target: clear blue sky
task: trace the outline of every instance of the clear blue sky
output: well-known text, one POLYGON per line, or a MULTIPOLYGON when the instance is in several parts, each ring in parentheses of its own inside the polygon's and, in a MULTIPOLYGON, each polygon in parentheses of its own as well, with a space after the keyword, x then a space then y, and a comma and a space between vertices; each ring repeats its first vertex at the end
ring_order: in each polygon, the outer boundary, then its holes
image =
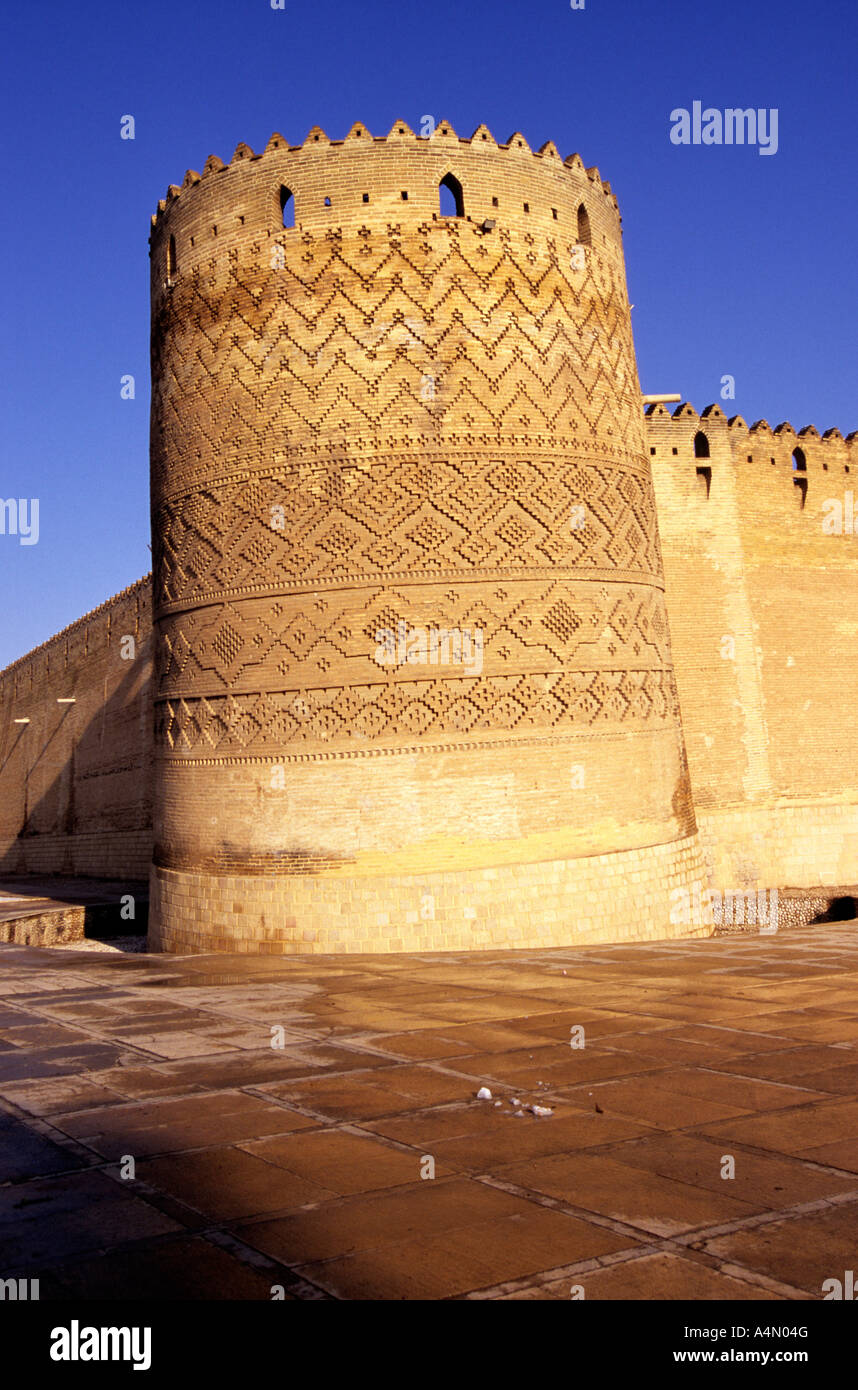
POLYGON ((736 377, 736 399, 727 412, 849 432, 858 427, 856 384, 858 154, 855 56, 858 44, 857 0, 587 0, 583 11, 559 0, 293 0, 280 12, 257 0, 8 0, 2 21, 4 169, 1 497, 40 498, 40 538, 34 546, 0 535, 0 667, 136 579, 150 567, 148 523, 148 219, 167 187, 214 152, 227 161, 240 140, 259 150, 275 128, 296 144, 316 122, 339 139, 357 118, 382 134, 400 117, 417 130, 422 116, 447 117, 462 136, 484 121, 500 141, 519 128, 534 148, 553 138, 563 157, 576 151, 610 180, 621 203, 639 370, 644 391, 677 390, 699 409, 719 397, 721 376, 736 377), (669 113, 699 100, 708 106, 779 109, 779 152, 765 157, 755 148, 671 144, 669 113), (136 400, 120 400, 120 376, 136 376, 136 400), (120 118, 135 116, 136 140, 120 140, 120 118))

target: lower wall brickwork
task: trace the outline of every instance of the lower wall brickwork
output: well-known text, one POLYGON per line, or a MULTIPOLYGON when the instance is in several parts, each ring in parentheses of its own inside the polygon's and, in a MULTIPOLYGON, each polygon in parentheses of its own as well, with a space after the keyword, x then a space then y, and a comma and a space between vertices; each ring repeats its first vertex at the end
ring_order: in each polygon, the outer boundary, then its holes
POLYGON ((266 875, 216 875, 159 868, 152 869, 150 948, 183 953, 210 951, 293 954, 556 947, 711 935, 720 929, 708 922, 682 912, 676 889, 780 890, 780 926, 802 925, 823 912, 858 876, 858 804, 805 804, 747 807, 699 816, 699 834, 667 844, 601 855, 413 876, 266 875))
POLYGON ((671 890, 699 880, 705 871, 696 835, 666 844, 572 860, 546 861, 416 877, 264 876, 220 876, 158 868, 152 869, 149 949, 186 953, 213 951, 272 954, 355 953, 549 947, 712 935, 712 926, 673 926, 670 920, 671 890))
MULTIPOLYGON (((853 921, 855 917, 855 906, 858 890, 855 885, 845 885, 824 893, 791 889, 778 891, 777 910, 777 929, 801 928, 811 924, 824 922, 853 921)), ((716 926, 715 935, 757 934, 761 928, 758 922, 743 920, 737 923, 721 924, 716 926)))
POLYGON ((709 886, 722 891, 741 888, 771 889, 832 889, 858 880, 858 804, 804 802, 771 806, 748 806, 726 811, 697 813, 700 841, 709 886))
POLYGON ((44 834, 17 839, 13 852, 7 854, 4 866, 6 872, 13 875, 58 876, 148 880, 151 865, 153 838, 150 828, 124 831, 65 834, 44 834))

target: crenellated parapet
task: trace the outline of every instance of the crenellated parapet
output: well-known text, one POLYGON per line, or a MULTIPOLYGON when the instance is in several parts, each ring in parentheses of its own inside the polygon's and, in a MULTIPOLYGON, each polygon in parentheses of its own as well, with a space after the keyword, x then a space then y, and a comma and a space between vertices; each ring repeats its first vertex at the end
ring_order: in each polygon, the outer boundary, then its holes
POLYGON ((202 174, 194 170, 187 170, 181 186, 170 184, 152 219, 153 226, 157 225, 161 216, 182 192, 209 177, 246 161, 259 161, 270 155, 299 154, 310 152, 346 150, 350 147, 371 148, 376 156, 381 146, 398 152, 410 154, 419 149, 444 158, 470 148, 483 152, 494 151, 514 158, 528 156, 566 169, 578 183, 572 185, 583 188, 582 179, 589 185, 588 193, 599 189, 618 213, 618 204, 609 182, 602 180, 597 166, 586 167, 577 152, 563 160, 553 141, 547 141, 534 152, 523 135, 516 131, 503 143, 495 140, 487 126, 480 124, 470 137, 459 137, 448 121, 440 121, 428 135, 417 134, 403 121, 397 120, 386 136, 373 136, 361 122, 356 122, 343 140, 330 139, 321 127, 312 127, 301 144, 290 144, 278 131, 272 134, 263 151, 256 153, 246 142, 240 142, 228 164, 212 153, 205 162, 202 174))
POLYGON ((715 469, 719 464, 762 465, 771 469, 774 477, 781 473, 812 475, 830 474, 833 478, 858 472, 858 430, 845 436, 836 428, 828 428, 822 435, 812 423, 797 430, 788 420, 772 426, 764 419, 758 419, 749 426, 741 415, 727 416, 718 404, 709 404, 699 415, 690 403, 684 402, 670 410, 662 403, 646 406, 645 421, 651 461, 655 468, 665 461, 695 463, 700 466, 710 461, 715 469))
POLYGON ((469 230, 490 252, 508 232, 554 238, 567 259, 576 246, 592 246, 621 259, 621 220, 615 195, 596 167, 587 168, 577 153, 563 160, 552 141, 534 151, 519 132, 500 145, 485 125, 463 139, 443 120, 425 138, 398 120, 385 137, 373 136, 360 121, 340 140, 333 140, 317 126, 296 146, 276 132, 259 154, 242 141, 228 163, 211 154, 200 172, 188 169, 180 186, 171 183, 153 216, 151 242, 153 296, 170 288, 178 278, 239 247, 255 244, 267 254, 268 247, 303 235, 332 236, 363 228, 371 232, 442 226, 448 231, 469 230), (458 199, 457 217, 441 215, 439 189, 445 181, 458 199))

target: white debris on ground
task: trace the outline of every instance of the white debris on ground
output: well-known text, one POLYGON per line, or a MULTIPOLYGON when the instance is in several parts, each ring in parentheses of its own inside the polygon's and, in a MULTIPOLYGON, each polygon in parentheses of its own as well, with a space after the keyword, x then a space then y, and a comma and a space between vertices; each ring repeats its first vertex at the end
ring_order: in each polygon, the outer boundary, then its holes
POLYGON ((553 1109, 532 1103, 526 1103, 518 1098, 511 1098, 509 1103, 513 1107, 516 1117, 522 1117, 527 1112, 539 1117, 549 1116, 553 1114, 553 1109))
MULTIPOLYGON (((527 1111, 536 1117, 545 1117, 554 1114, 553 1109, 533 1103, 527 1103, 518 1098, 510 1098, 509 1103, 513 1108, 516 1117, 523 1117, 527 1111)), ((493 1100, 492 1091, 486 1086, 482 1086, 475 1095, 478 1100, 493 1100)), ((494 1104, 495 1108, 502 1106, 502 1101, 496 1100, 494 1104)))

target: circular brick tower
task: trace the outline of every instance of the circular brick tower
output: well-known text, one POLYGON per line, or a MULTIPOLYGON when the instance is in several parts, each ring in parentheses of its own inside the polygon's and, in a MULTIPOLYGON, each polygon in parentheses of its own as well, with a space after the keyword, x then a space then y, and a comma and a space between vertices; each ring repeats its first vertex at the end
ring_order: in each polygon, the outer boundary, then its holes
POLYGON ((358 124, 339 142, 315 128, 297 148, 275 134, 262 155, 241 144, 228 167, 213 156, 160 203, 152 228, 152 513, 156 639, 156 808, 151 920, 153 944, 168 950, 320 952, 552 945, 709 932, 686 919, 672 925, 671 890, 702 881, 666 621, 661 560, 633 344, 617 202, 598 172, 546 145, 534 154, 519 134, 500 147, 484 127, 463 140, 444 122, 424 139, 399 122, 381 139, 358 124))

